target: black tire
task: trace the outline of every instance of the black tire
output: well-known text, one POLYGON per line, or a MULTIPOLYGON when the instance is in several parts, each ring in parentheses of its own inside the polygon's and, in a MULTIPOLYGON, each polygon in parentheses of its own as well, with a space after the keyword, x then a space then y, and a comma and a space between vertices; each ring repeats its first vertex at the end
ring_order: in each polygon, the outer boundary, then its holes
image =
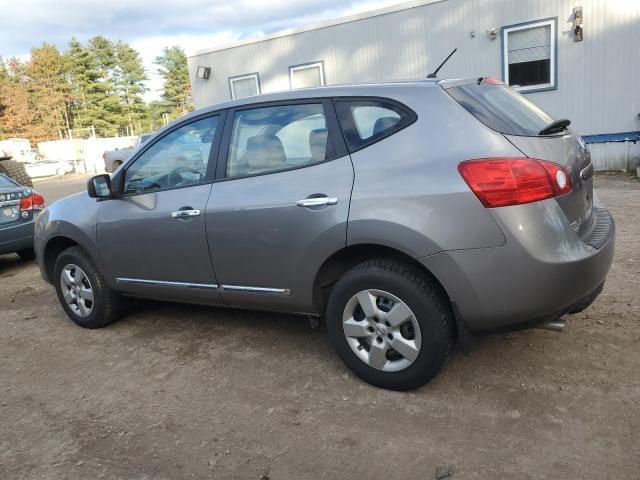
POLYGON ((33 248, 25 248, 27 249, 23 249, 16 252, 20 257, 22 260, 26 260, 26 261, 35 259, 35 252, 33 248))
POLYGON ((72 247, 63 251, 55 261, 53 280, 59 300, 65 312, 73 322, 82 327, 92 329, 104 327, 118 319, 119 315, 120 297, 109 286, 91 258, 79 247, 72 247), (91 312, 88 316, 82 317, 74 312, 65 300, 60 280, 62 269, 69 264, 74 264, 81 268, 88 278, 94 294, 94 300, 91 312))
POLYGON ((26 170, 25 166, 21 163, 14 160, 2 160, 0 163, 0 173, 1 173, 11 178, 20 184, 24 186, 33 187, 32 181, 26 170))
POLYGON ((326 312, 328 335, 338 354, 343 361, 355 374, 368 383, 391 390, 410 390, 420 387, 434 378, 444 365, 449 354, 453 350, 454 332, 454 320, 448 300, 434 280, 414 266, 390 259, 369 260, 346 272, 335 284, 329 296, 326 312), (411 309, 420 328, 422 339, 422 344, 418 355, 411 365, 401 370, 392 373, 374 368, 358 358, 348 343, 343 330, 343 313, 348 301, 357 293, 369 289, 382 290, 395 296, 403 302, 411 309))

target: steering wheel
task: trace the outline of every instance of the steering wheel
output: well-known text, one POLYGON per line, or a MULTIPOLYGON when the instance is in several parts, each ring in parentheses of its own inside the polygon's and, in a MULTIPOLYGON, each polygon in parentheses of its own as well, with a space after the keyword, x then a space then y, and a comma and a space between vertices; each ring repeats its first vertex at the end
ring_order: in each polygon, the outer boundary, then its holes
POLYGON ((176 168, 169 172, 167 177, 167 181, 170 186, 175 186, 181 183, 184 179, 181 174, 184 172, 188 172, 201 176, 201 172, 189 167, 181 166, 176 168))

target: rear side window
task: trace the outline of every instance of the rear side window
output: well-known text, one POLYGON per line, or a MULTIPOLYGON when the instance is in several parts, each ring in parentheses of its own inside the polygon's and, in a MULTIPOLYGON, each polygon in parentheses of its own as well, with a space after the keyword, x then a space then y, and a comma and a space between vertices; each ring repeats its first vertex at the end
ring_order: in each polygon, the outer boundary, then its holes
POLYGON ((456 86, 446 89, 447 93, 469 112, 485 125, 494 130, 504 134, 523 136, 537 136, 539 132, 552 122, 553 118, 533 103, 511 88, 505 85, 481 82, 456 86))
POLYGON ((350 152, 353 152, 372 144, 397 132, 414 122, 417 118, 416 114, 405 106, 389 100, 337 100, 335 104, 342 129, 350 152))

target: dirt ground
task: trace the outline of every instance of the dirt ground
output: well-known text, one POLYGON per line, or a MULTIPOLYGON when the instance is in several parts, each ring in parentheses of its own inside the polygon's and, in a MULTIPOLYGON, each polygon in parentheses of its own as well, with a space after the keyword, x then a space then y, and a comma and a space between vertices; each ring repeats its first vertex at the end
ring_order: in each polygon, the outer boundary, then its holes
MULTIPOLYGON (((640 182, 624 175, 597 175, 596 186, 600 197, 613 213, 617 223, 617 253, 603 294, 591 309, 570 317, 564 333, 534 330, 476 339, 468 356, 456 353, 440 376, 432 383, 412 393, 396 393, 367 386, 349 373, 334 354, 324 334, 300 317, 139 301, 126 318, 105 329, 90 332, 72 325, 59 306, 52 287, 42 280, 34 263, 21 262, 15 255, 0 256, 0 479, 262 479, 435 479, 436 468, 445 466, 455 479, 639 479, 640 470, 640 182)), ((72 177, 38 182, 36 186, 50 201, 85 187, 83 178, 72 177)))

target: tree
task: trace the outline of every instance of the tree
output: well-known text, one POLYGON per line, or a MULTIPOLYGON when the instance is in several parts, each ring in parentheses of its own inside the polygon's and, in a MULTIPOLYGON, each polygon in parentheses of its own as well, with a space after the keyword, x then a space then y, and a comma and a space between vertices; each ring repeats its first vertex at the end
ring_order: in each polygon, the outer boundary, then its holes
POLYGON ((44 133, 51 138, 57 137, 60 131, 69 128, 70 124, 69 117, 69 110, 71 98, 71 89, 68 79, 70 68, 67 58, 63 57, 55 46, 44 43, 41 47, 32 49, 30 59, 25 68, 25 73, 28 78, 27 86, 30 94, 30 99, 41 124, 44 133))
POLYGON ((113 71, 113 84, 122 104, 125 117, 126 124, 130 133, 133 134, 134 126, 140 123, 146 112, 146 106, 143 100, 142 96, 147 89, 144 83, 148 79, 142 61, 138 52, 123 42, 119 41, 115 47, 115 65, 113 71))
POLYGON ((72 88, 74 96, 74 128, 87 128, 93 126, 98 135, 111 136, 118 134, 122 118, 122 109, 120 103, 110 79, 110 74, 106 67, 111 64, 111 54, 108 45, 103 42, 100 37, 95 37, 89 41, 89 47, 85 47, 73 37, 66 54, 72 65, 71 70, 72 88))
POLYGON ((8 71, 3 58, 0 56, 0 139, 4 138, 3 137, 4 127, 1 120, 3 115, 3 112, 6 108, 6 104, 7 100, 3 96, 2 92, 5 84, 9 81, 9 76, 8 71))
POLYGON ((0 123, 4 135, 10 137, 20 137, 27 138, 34 142, 47 139, 47 135, 42 127, 42 123, 34 108, 28 87, 28 78, 25 73, 26 69, 24 63, 15 58, 10 58, 4 70, 4 77, 0 89, 0 103, 2 103, 2 110, 0 114, 0 123))
POLYGON ((164 48, 163 54, 155 59, 154 63, 159 65, 158 72, 164 80, 162 99, 169 109, 171 118, 175 118, 193 110, 193 106, 191 98, 191 88, 187 65, 187 58, 182 48, 178 46, 164 48))

